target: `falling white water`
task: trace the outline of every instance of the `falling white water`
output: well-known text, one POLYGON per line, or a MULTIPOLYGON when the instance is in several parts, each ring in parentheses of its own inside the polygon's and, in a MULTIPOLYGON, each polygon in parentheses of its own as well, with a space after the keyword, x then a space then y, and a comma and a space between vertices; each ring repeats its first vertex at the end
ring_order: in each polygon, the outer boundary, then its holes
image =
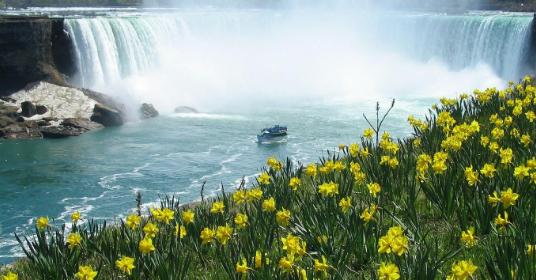
POLYGON ((500 86, 508 79, 517 79, 527 72, 527 55, 532 17, 524 14, 465 14, 461 15, 380 13, 327 12, 231 9, 213 9, 209 10, 181 10, 170 13, 74 18, 66 20, 67 30, 74 40, 79 72, 74 81, 80 85, 135 100, 153 102, 160 110, 171 111, 175 106, 188 105, 210 110, 255 108, 257 104, 298 102, 311 98, 373 98, 380 96, 428 96, 451 95, 477 87, 500 86))

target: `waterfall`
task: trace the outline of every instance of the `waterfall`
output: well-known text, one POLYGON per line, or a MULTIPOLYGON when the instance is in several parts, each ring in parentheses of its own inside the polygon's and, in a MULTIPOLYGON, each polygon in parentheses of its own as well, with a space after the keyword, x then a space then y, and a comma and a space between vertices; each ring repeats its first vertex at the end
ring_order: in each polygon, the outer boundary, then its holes
POLYGON ((480 63, 485 63, 492 67, 501 78, 508 79, 516 79, 525 74, 530 63, 527 61, 530 49, 530 39, 532 20, 532 15, 500 14, 487 14, 446 15, 411 15, 398 18, 398 22, 393 23, 395 34, 402 34, 394 37, 401 42, 406 51, 412 56, 422 60, 437 59, 443 61, 456 70, 474 66, 480 63))
POLYGON ((78 73, 73 82, 85 87, 95 87, 95 85, 104 85, 141 72, 151 67, 157 67, 162 58, 157 51, 164 46, 170 47, 174 44, 181 44, 187 38, 195 41, 197 36, 210 36, 215 37, 219 31, 226 32, 230 30, 240 32, 248 27, 255 26, 257 27, 264 22, 257 20, 264 15, 252 11, 248 12, 238 12, 211 14, 192 12, 171 14, 132 16, 117 16, 113 17, 103 16, 69 18, 65 19, 65 28, 72 39, 77 63, 78 73), (196 34, 192 34, 192 30, 196 31, 196 34))
MULTIPOLYGON (((223 11, 152 14, 86 17, 69 18, 65 20, 66 29, 73 40, 77 61, 78 73, 73 82, 86 87, 102 85, 141 73, 151 67, 157 67, 162 59, 159 50, 164 46, 179 46, 188 41, 196 40, 206 45, 218 44, 218 39, 230 41, 222 37, 231 34, 237 38, 246 38, 245 33, 257 37, 261 34, 268 34, 275 29, 279 32, 286 28, 283 24, 277 25, 283 14, 275 10, 245 10, 243 11, 223 11)), ((435 14, 396 14, 392 16, 381 16, 377 26, 354 31, 356 37, 362 36, 363 40, 372 40, 374 44, 391 45, 387 47, 420 61, 439 60, 455 71, 483 64, 489 65, 502 79, 518 79, 527 72, 532 16, 527 14, 497 14, 475 13, 457 15, 435 14)), ((309 34, 315 31, 304 29, 309 34)))

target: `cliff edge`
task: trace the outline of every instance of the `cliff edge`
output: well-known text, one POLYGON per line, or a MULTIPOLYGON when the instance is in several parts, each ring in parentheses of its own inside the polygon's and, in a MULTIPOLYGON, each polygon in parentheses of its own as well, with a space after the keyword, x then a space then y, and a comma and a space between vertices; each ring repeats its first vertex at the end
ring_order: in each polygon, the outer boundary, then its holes
POLYGON ((0 17, 0 96, 5 96, 22 89, 31 82, 46 81, 61 85, 66 84, 66 77, 74 73, 75 62, 73 58, 73 50, 69 36, 63 26, 63 19, 59 18, 37 17, 0 17))

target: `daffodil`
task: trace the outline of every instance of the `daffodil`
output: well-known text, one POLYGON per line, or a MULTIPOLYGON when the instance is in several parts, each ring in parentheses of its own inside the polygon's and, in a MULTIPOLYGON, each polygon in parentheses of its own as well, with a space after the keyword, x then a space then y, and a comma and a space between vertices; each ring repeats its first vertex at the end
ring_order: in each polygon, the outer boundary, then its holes
POLYGON ((476 244, 477 240, 474 234, 475 232, 475 231, 474 227, 471 227, 465 231, 462 231, 460 240, 461 240, 465 247, 472 247, 476 244))
POLYGON ((305 173, 307 176, 314 177, 312 178, 316 177, 317 173, 317 168, 316 164, 310 164, 306 167, 305 171, 305 173))
POLYGON ((138 245, 138 247, 139 251, 143 254, 148 254, 154 251, 155 249, 154 245, 153 244, 153 240, 147 236, 141 240, 138 245))
POLYGON ((254 188, 248 191, 246 191, 246 200, 251 202, 252 201, 256 201, 261 199, 263 194, 263 192, 261 188, 257 187, 258 188, 254 188))
POLYGON ((40 229, 41 231, 49 227, 49 221, 48 217, 39 217, 37 220, 36 225, 39 231, 40 229))
POLYGON ((520 165, 514 168, 514 172, 513 174, 516 179, 521 180, 526 177, 530 176, 530 168, 525 166, 526 165, 520 165))
POLYGON ((360 216, 361 219, 366 223, 371 222, 369 221, 374 220, 374 216, 377 209, 377 205, 373 204, 368 207, 369 208, 364 209, 360 216))
POLYGON ((522 144, 526 147, 528 147, 532 141, 530 135, 525 134, 523 135, 522 135, 520 140, 522 144))
POLYGON ((294 265, 294 257, 290 255, 291 256, 287 256, 280 259, 278 264, 279 268, 285 272, 291 272, 294 265))
POLYGON ((323 272, 323 273, 327 272, 330 268, 330 267, 325 256, 324 257, 323 255, 321 260, 318 259, 314 259, 314 268, 315 272, 323 272))
POLYGON ((18 275, 13 272, 8 272, 8 273, 2 276, 2 280, 19 280, 18 275))
POLYGON ((433 171, 437 174, 444 174, 447 169, 447 167, 446 162, 448 158, 448 154, 444 152, 438 152, 436 153, 435 153, 433 158, 432 167, 433 171))
POLYGON ((450 274, 448 279, 451 280, 466 280, 473 279, 473 277, 475 273, 478 268, 477 266, 473 264, 471 260, 463 260, 458 262, 454 263, 451 269, 451 274, 450 274))
POLYGON ((76 232, 77 233, 70 233, 67 238, 68 247, 71 249, 73 249, 81 244, 82 238, 80 234, 76 232))
POLYGON ((287 252, 288 255, 305 255, 306 251, 306 243, 300 238, 291 234, 287 234, 287 236, 281 238, 282 246, 283 244, 282 249, 287 252))
POLYGON ((409 239, 405 236, 401 227, 395 226, 396 227, 391 227, 388 231, 386 235, 380 237, 378 244, 378 252, 381 253, 387 253, 385 254, 393 253, 399 256, 403 255, 407 251, 409 247, 409 239))
POLYGON ((395 264, 382 262, 379 267, 377 273, 378 271, 378 279, 381 280, 396 280, 400 279, 400 273, 399 269, 395 264))
POLYGON ((368 189, 370 194, 374 197, 376 197, 379 192, 381 191, 381 187, 380 184, 373 182, 375 183, 369 183, 367 186, 368 189))
POLYGON ((501 194, 501 201, 504 208, 507 208, 511 206, 515 205, 515 204, 519 197, 519 194, 513 192, 512 188, 508 188, 506 191, 502 191, 501 194))
POLYGON ((93 270, 94 269, 90 266, 86 266, 81 265, 79 268, 78 272, 75 275, 76 278, 80 280, 92 280, 97 276, 97 272, 93 270))
POLYGON ((132 214, 128 216, 126 220, 126 224, 130 229, 134 229, 140 226, 141 222, 141 217, 135 214, 132 214))
POLYGON ((134 263, 135 261, 135 259, 130 257, 124 256, 117 260, 116 260, 115 264, 117 269, 125 274, 130 276, 132 272, 132 271, 135 267, 134 263))
POLYGON ((241 262, 237 262, 236 265, 236 272, 243 275, 247 274, 247 273, 250 268, 248 267, 247 260, 244 258, 242 258, 241 262))
POLYGON ((297 177, 292 177, 290 180, 289 185, 290 189, 293 189, 291 190, 296 191, 301 184, 301 180, 297 177))
POLYGON ((348 149, 349 152, 352 157, 357 157, 359 154, 359 145, 355 143, 354 143, 350 144, 350 145, 348 149))
POLYGON ((187 210, 183 212, 182 213, 182 219, 185 224, 189 224, 194 222, 195 214, 192 210, 187 210))
POLYGON ((280 171, 282 167, 281 161, 280 163, 275 157, 269 157, 267 161, 267 165, 272 168, 272 169, 276 171, 280 171))
POLYGON ((175 227, 175 235, 181 239, 183 239, 187 234, 187 230, 185 226, 184 225, 180 225, 179 227, 178 223, 175 227))
POLYGON ((226 224, 225 226, 218 226, 218 228, 216 230, 215 236, 218 241, 219 242, 223 245, 226 245, 229 240, 231 239, 233 232, 233 228, 226 224))
POLYGON ((368 139, 372 139, 373 135, 374 137, 374 133, 373 129, 369 128, 365 129, 363 133, 363 137, 367 138, 368 139))
POLYGON ((258 183, 262 185, 269 185, 271 181, 271 177, 267 172, 263 172, 257 179, 258 183))
POLYGON ((152 215, 157 221, 165 223, 165 224, 169 224, 174 218, 174 211, 168 208, 158 209, 151 208, 150 211, 152 215))
POLYGON ((512 163, 513 156, 513 152, 511 148, 507 148, 505 149, 500 149, 499 155, 500 155, 501 160, 501 164, 508 164, 512 163))
POLYGON ((496 191, 494 191, 492 195, 489 195, 487 199, 488 203, 495 207, 495 206, 499 205, 498 204, 501 200, 496 191))
POLYGON ((536 252, 536 245, 534 244, 528 244, 527 247, 526 253, 531 256, 536 252))
POLYGON ((245 228, 248 224, 248 216, 245 214, 239 213, 235 216, 234 221, 235 223, 239 229, 241 229, 245 228))
POLYGON ((474 170, 472 166, 470 166, 466 168, 464 173, 466 178, 466 180, 469 186, 475 186, 477 183, 479 178, 479 174, 478 172, 474 170))
POLYGON ((213 214, 223 214, 225 209, 225 207, 224 202, 221 201, 217 201, 213 203, 210 212, 213 214))
POLYGON ((205 227, 201 232, 200 236, 203 245, 212 243, 215 236, 215 232, 212 229, 208 228, 205 227))
POLYGON ((262 260, 263 260, 262 252, 260 250, 256 250, 255 256, 254 258, 255 268, 257 269, 262 268, 263 264, 262 260))
POLYGON ((237 191, 233 193, 232 197, 234 202, 239 205, 245 203, 247 200, 247 191, 245 190, 237 190, 237 191))
POLYGON ((495 224, 500 227, 500 229, 504 230, 505 228, 510 222, 508 219, 508 213, 506 212, 504 212, 504 215, 501 215, 500 212, 495 220, 495 224))
POLYGON ((276 210, 276 202, 274 198, 273 197, 269 197, 271 198, 265 199, 262 203, 262 210, 265 212, 272 212, 276 210))
POLYGON ((347 213, 348 211, 352 206, 352 204, 351 197, 345 197, 347 198, 342 198, 339 202, 339 208, 340 206, 343 213, 347 213))
POLYGON ((281 226, 288 226, 291 217, 291 213, 290 211, 283 208, 283 209, 277 212, 276 215, 276 222, 281 226))
POLYGON ((159 230, 158 226, 156 224, 149 222, 144 226, 143 230, 147 237, 154 238, 158 234, 159 230))
POLYGON ((339 193, 338 188, 338 184, 337 184, 333 182, 328 182, 330 183, 324 183, 322 184, 318 187, 319 191, 320 194, 325 197, 333 197, 334 195, 339 193))
POLYGON ((81 215, 80 212, 76 211, 71 214, 71 219, 74 224, 75 224, 81 219, 81 215))
POLYGON ((496 172, 496 169, 494 165, 486 163, 482 169, 481 168, 480 173, 484 176, 489 178, 493 178, 496 172))

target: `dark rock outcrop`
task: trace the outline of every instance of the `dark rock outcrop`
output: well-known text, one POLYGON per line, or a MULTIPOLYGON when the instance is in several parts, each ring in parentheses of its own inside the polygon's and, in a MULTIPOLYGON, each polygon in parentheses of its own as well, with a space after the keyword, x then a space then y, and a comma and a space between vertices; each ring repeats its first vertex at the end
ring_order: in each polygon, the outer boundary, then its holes
POLYGON ((37 112, 36 107, 32 102, 28 101, 25 101, 21 103, 21 107, 22 111, 21 115, 24 117, 30 117, 34 116, 37 112))
POLYGON ((78 136, 87 131, 84 130, 79 128, 67 126, 47 126, 49 127, 44 127, 40 129, 41 132, 44 138, 64 138, 74 136, 78 136))
POLYGON ((36 114, 41 115, 42 115, 49 111, 48 110, 46 107, 47 106, 41 105, 36 105, 36 114))
POLYGON ((0 95, 7 95, 23 88, 30 83, 43 80, 64 85, 65 83, 64 75, 71 75, 74 71, 74 58, 70 39, 63 28, 63 19, 42 17, 16 17, 1 16, 0 21, 0 95))
POLYGON ((52 126, 42 127, 40 130, 44 138, 63 138, 73 136, 78 136, 89 131, 104 127, 102 125, 83 118, 69 118, 62 121, 60 125, 56 126, 52 126))
POLYGON ((143 103, 140 108, 140 110, 141 118, 144 119, 153 118, 158 116, 159 114, 159 113, 152 104, 147 103, 143 103))
POLYGON ((108 106, 97 103, 94 107, 93 114, 90 119, 93 121, 103 125, 107 127, 115 126, 119 126, 123 124, 123 119, 122 114, 120 111, 108 106))
POLYGON ((64 119, 61 124, 62 126, 71 127, 82 129, 88 131, 96 129, 103 128, 104 126, 98 123, 92 121, 88 119, 80 118, 67 118, 69 119, 64 119))

